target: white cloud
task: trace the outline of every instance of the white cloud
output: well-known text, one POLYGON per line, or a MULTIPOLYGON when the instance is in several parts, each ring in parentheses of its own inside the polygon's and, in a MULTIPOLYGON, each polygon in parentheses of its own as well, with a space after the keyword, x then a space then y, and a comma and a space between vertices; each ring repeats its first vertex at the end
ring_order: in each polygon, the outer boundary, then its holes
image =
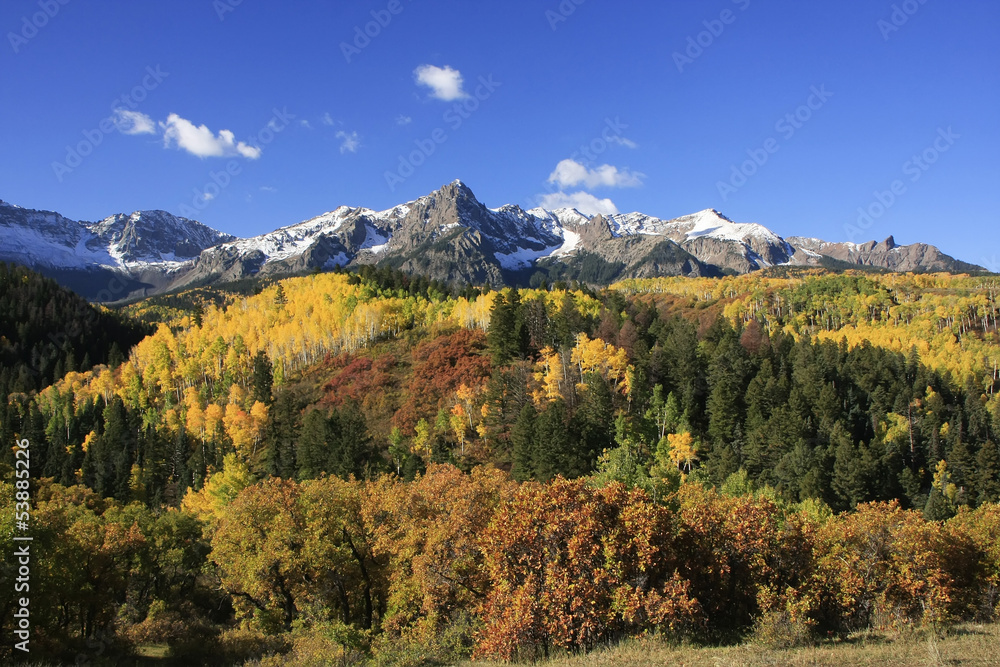
POLYGON ((156 126, 153 120, 148 116, 140 112, 118 108, 113 111, 113 121, 119 132, 127 135, 150 134, 156 133, 156 126))
POLYGON ((404 115, 400 114, 402 115, 397 116, 396 121, 395 121, 397 125, 402 126, 409 125, 412 121, 412 117, 404 115))
POLYGON ((272 186, 261 186, 260 189, 263 192, 273 193, 277 192, 277 188, 276 188, 272 186))
POLYGON ((216 136, 206 125, 196 126, 191 122, 175 114, 170 114, 166 122, 159 125, 164 130, 164 144, 166 148, 174 145, 199 157, 219 157, 240 156, 250 159, 258 159, 261 154, 261 149, 236 140, 233 132, 229 130, 221 130, 216 136))
POLYGON ((618 209, 610 198, 600 199, 588 192, 581 191, 572 193, 557 192, 544 195, 541 199, 540 204, 543 208, 550 210, 562 208, 574 208, 587 215, 608 215, 620 213, 618 209))
POLYGON ((307 129, 312 129, 312 126, 310 122, 306 119, 302 119, 299 121, 301 126, 307 129))
POLYGON ((201 197, 203 201, 207 202, 213 200, 215 197, 215 195, 207 191, 206 191, 202 193, 201 197))
POLYGON ((627 169, 620 170, 614 166, 606 164, 600 166, 595 169, 589 169, 581 163, 571 159, 565 159, 558 163, 555 170, 551 173, 548 179, 549 183, 555 183, 564 188, 582 185, 591 188, 602 186, 611 187, 636 187, 640 186, 645 175, 638 172, 631 172, 627 169))
POLYGON ((352 132, 348 133, 344 131, 338 131, 335 136, 339 139, 341 139, 340 151, 342 154, 346 152, 356 153, 360 145, 360 140, 357 132, 352 132))
POLYGON ((443 68, 432 65, 421 65, 414 70, 414 75, 417 83, 431 88, 431 96, 444 101, 451 101, 467 97, 466 93, 462 90, 463 80, 461 73, 447 65, 443 68))
POLYGON ((631 149, 635 149, 638 148, 638 144, 630 139, 617 135, 613 135, 608 137, 608 141, 631 149))
POLYGON ((334 125, 334 121, 332 117, 329 112, 325 112, 322 118, 322 124, 330 126, 334 125))

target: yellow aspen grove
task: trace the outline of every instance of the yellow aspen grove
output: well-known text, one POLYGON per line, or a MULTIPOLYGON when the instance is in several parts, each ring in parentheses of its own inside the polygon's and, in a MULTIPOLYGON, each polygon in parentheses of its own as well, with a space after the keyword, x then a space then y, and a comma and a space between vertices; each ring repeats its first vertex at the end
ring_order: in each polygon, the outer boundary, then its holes
POLYGON ((682 433, 668 434, 667 437, 669 448, 669 456, 672 463, 680 470, 686 473, 691 471, 693 463, 698 460, 697 451, 697 446, 691 433, 687 432, 682 433))
POLYGON ((449 419, 449 425, 457 440, 461 448, 461 455, 465 456, 465 448, 467 429, 466 423, 467 419, 466 415, 466 411, 460 404, 456 404, 452 409, 449 419))
POLYGON ((185 427, 187 432, 193 436, 203 441, 205 440, 206 426, 206 422, 205 413, 198 402, 188 403, 185 419, 185 427))
POLYGON ((590 339, 584 332, 577 335, 576 345, 573 349, 571 356, 573 363, 577 364, 581 378, 585 373, 596 372, 617 387, 618 383, 624 379, 628 363, 626 351, 599 339, 590 339))
POLYGON ((477 392, 462 383, 459 387, 456 393, 456 397, 460 402, 463 409, 468 418, 469 428, 473 428, 473 403, 476 397, 477 392))
POLYGON ((253 403, 249 412, 251 424, 251 432, 253 440, 253 453, 255 453, 262 439, 267 420, 269 409, 266 404, 258 400, 253 403))
POLYGON ((204 414, 205 431, 208 437, 213 440, 219 440, 222 433, 223 420, 225 412, 222 407, 214 403, 209 403, 206 407, 204 414))
POLYGON ((420 419, 415 427, 415 435, 413 439, 411 449, 412 453, 428 461, 432 452, 431 445, 431 427, 425 419, 420 419))
POLYGON ((541 359, 536 368, 534 379, 541 387, 540 391, 536 392, 533 397, 536 404, 540 407, 545 403, 564 397, 563 392, 567 379, 561 353, 551 348, 546 348, 541 351, 541 359))
POLYGON ((235 403, 230 403, 226 405, 223 421, 226 434, 232 441, 238 455, 245 460, 249 460, 252 453, 252 448, 255 440, 250 415, 235 403))

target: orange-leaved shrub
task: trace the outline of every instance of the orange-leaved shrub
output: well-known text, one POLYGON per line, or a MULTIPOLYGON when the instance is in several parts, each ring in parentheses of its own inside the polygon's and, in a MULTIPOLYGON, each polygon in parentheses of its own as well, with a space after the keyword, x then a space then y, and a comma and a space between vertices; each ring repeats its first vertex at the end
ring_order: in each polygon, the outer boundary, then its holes
POLYGON ((677 573, 681 563, 673 546, 678 532, 675 516, 669 509, 653 503, 645 493, 616 483, 596 490, 583 482, 558 478, 549 484, 527 483, 520 486, 512 499, 500 508, 482 539, 482 548, 492 587, 480 611, 484 627, 479 633, 476 654, 508 660, 548 653, 549 649, 586 650, 602 642, 657 628, 677 632, 703 621, 700 605, 689 595, 690 583, 677 573))
POLYGON ((807 595, 811 598, 812 613, 823 628, 833 631, 844 632, 872 627, 880 629, 945 624, 962 615, 977 561, 976 547, 966 534, 949 530, 941 523, 926 520, 916 511, 902 509, 897 502, 860 504, 855 512, 842 514, 828 521, 818 535, 816 570, 807 595))

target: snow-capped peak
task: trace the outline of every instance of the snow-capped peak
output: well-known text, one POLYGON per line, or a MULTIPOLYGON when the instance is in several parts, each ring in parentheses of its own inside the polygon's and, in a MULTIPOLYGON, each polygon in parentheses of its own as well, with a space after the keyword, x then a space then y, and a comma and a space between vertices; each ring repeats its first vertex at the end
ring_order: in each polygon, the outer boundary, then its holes
POLYGON ((694 214, 677 219, 675 223, 690 225, 686 232, 688 239, 701 238, 707 237, 721 240, 736 241, 760 240, 781 245, 783 240, 764 226, 754 223, 736 223, 714 209, 705 209, 694 214))

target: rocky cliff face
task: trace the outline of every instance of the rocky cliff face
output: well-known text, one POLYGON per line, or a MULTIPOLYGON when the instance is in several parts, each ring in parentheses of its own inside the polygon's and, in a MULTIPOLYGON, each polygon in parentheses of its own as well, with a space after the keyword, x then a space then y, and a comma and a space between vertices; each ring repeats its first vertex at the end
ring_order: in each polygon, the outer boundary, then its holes
POLYGON ((274 275, 363 264, 385 264, 441 280, 495 285, 526 281, 539 272, 543 278, 573 278, 601 284, 622 278, 673 275, 711 276, 726 273, 744 273, 778 265, 818 265, 825 262, 881 267, 897 271, 966 271, 980 268, 954 259, 927 245, 897 246, 891 237, 882 243, 831 243, 802 237, 783 239, 759 224, 736 223, 712 208, 669 221, 639 213, 587 216, 574 209, 526 211, 511 204, 492 210, 480 202, 465 184, 457 180, 428 195, 383 211, 344 206, 305 221, 252 238, 241 239, 159 210, 115 215, 96 223, 77 222, 52 212, 23 209, 0 201, 0 259, 22 263, 50 275, 93 300, 113 300, 257 275, 274 275))
POLYGON ((894 237, 890 236, 882 242, 870 241, 862 244, 848 243, 831 243, 812 238, 789 237, 788 242, 796 248, 850 264, 882 268, 899 272, 958 272, 981 271, 981 267, 957 260, 943 253, 934 246, 920 243, 903 246, 896 245, 894 237))

